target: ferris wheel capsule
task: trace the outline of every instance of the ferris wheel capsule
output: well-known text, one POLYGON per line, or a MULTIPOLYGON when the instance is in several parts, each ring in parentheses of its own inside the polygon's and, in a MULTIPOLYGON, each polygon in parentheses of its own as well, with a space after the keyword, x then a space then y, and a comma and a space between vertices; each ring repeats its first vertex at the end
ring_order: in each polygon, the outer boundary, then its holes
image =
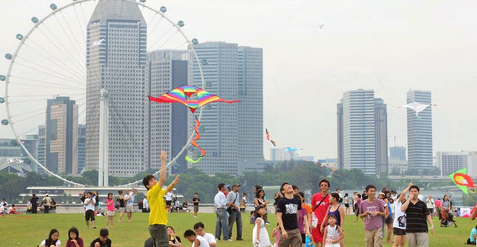
POLYGON ((57 9, 57 5, 55 4, 51 4, 50 7, 52 10, 56 10, 57 9))
POLYGON ((31 21, 36 24, 39 20, 38 19, 37 17, 33 17, 32 16, 31 21))
POLYGON ((13 56, 9 53, 6 53, 5 56, 6 59, 10 60, 12 57, 13 56))
POLYGON ((196 45, 199 43, 198 39, 194 38, 193 37, 192 42, 195 46, 196 45))
POLYGON ((5 101, 3 97, 0 97, 0 103, 4 103, 4 101, 5 101))
POLYGON ((10 122, 6 119, 3 119, 1 122, 2 125, 8 125, 9 123, 10 122))
POLYGON ((202 65, 207 65, 208 63, 206 59, 202 59, 201 62, 202 65))
POLYGON ((168 10, 167 9, 165 6, 161 6, 160 9, 161 12, 164 13, 168 10))
POLYGON ((7 78, 3 75, 0 75, 0 81, 5 81, 6 79, 7 78))
POLYGON ((21 34, 17 34, 16 37, 18 40, 22 40, 23 39, 23 35, 21 34))
POLYGON ((178 22, 178 26, 183 27, 184 26, 184 22, 181 20, 179 21, 178 22))

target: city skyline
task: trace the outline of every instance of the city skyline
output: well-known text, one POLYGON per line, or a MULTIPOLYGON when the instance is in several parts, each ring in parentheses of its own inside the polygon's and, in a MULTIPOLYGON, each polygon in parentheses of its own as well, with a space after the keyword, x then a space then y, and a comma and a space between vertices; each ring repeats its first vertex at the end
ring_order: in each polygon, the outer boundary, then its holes
MULTIPOLYGON (((383 99, 388 105, 388 136, 397 136, 396 145, 407 146, 406 127, 406 110, 396 108, 406 103, 406 92, 412 89, 430 90, 433 95, 433 103, 439 104, 433 111, 433 150, 477 150, 477 128, 469 124, 477 119, 472 113, 477 101, 472 93, 477 76, 473 73, 477 58, 476 49, 477 40, 473 31, 477 26, 477 20, 469 11, 476 8, 476 3, 448 3, 443 1, 430 3, 357 3, 350 1, 339 3, 280 3, 274 6, 248 1, 237 3, 224 3, 216 1, 205 3, 164 1, 160 3, 166 6, 174 20, 184 19, 186 25, 184 29, 188 36, 198 38, 200 42, 219 40, 263 48, 264 76, 264 127, 268 129, 279 147, 293 146, 304 149, 301 154, 324 158, 336 156, 336 124, 335 105, 344 91, 359 88, 375 90, 375 96, 383 99), (211 9, 217 12, 205 18, 197 13, 209 13, 211 9), (249 13, 243 17, 242 9, 246 9, 249 13), (288 16, 284 20, 272 16, 288 16), (288 29, 292 35, 284 35, 288 29)), ((5 0, 0 5, 5 11, 5 19, 0 26, 5 39, 0 51, 13 53, 18 43, 14 36, 28 31, 32 24, 29 20, 32 16, 42 17, 51 12, 48 1, 32 1, 31 8, 17 14, 15 9, 25 9, 19 1, 5 0)), ((8 60, 0 59, 0 74, 6 74, 8 60)), ((3 127, 0 131, 0 136, 11 137, 11 129, 3 127)), ((264 141, 264 156, 269 157, 270 142, 264 141)), ((6 116, 5 107, 1 107, 0 115, 6 116)), ((150 3, 157 9, 161 5, 150 3)))

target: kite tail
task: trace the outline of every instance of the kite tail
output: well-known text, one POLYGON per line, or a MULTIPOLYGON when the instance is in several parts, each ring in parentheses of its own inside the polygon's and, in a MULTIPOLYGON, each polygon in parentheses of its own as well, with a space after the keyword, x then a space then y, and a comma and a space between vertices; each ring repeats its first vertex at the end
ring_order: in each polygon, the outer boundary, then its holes
POLYGON ((196 142, 199 138, 200 140, 200 135, 198 131, 198 129, 200 126, 200 122, 197 118, 196 121, 196 125, 194 129, 196 134, 196 135, 190 144, 197 148, 201 151, 201 155, 195 160, 193 160, 190 156, 186 155, 185 158, 185 160, 191 163, 197 163, 205 156, 206 152, 206 151, 199 146, 196 142))
POLYGON ((477 192, 477 188, 474 187, 472 191, 471 188, 467 188, 468 191, 472 193, 476 193, 477 192))

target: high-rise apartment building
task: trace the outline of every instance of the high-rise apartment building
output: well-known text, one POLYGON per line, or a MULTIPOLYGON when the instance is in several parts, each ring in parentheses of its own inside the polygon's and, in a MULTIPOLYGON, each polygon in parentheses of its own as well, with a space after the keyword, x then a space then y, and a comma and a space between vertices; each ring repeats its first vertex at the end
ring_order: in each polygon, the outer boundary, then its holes
MULTIPOLYGON (((147 168, 156 170, 160 168, 160 156, 161 150, 165 150, 168 154, 169 159, 175 157, 181 150, 187 142, 188 137, 187 132, 188 115, 190 112, 188 108, 181 104, 162 104, 154 102, 147 102, 146 119, 146 158, 147 168)), ((148 52, 146 72, 146 86, 147 94, 152 96, 157 97, 169 91, 174 88, 188 84, 189 58, 189 52, 176 50, 160 50, 148 52)), ((187 163, 184 158, 187 152, 183 152, 173 165, 169 167, 169 173, 176 173, 184 172, 187 168, 187 163)))
MULTIPOLYGON (((214 103, 206 105, 202 115, 200 132, 201 138, 198 144, 208 152, 200 163, 193 165, 208 174, 222 173, 237 174, 238 148, 238 113, 239 103, 230 104, 222 103, 214 103)), ((193 85, 200 87, 209 92, 227 100, 233 100, 238 99, 238 87, 239 83, 238 72, 238 45, 236 44, 221 42, 205 42, 194 46, 196 53, 203 64, 202 68, 205 81, 205 89, 202 85, 197 61, 193 59, 193 85)), ((189 135, 192 131, 195 124, 194 118, 190 118, 189 125, 189 135)), ((198 154, 197 149, 194 153, 198 154)))
MULTIPOLYGON (((418 174, 425 174, 432 169, 433 163, 432 140, 432 107, 427 107, 426 109, 420 112, 417 117, 415 110, 407 109, 407 118, 408 152, 408 161, 409 169, 415 169, 418 174)), ((412 90, 407 92, 407 103, 418 102, 418 103, 431 104, 431 91, 412 90)))
MULTIPOLYGON (((241 170, 237 166, 244 163, 263 163, 263 52, 261 48, 243 47, 233 43, 219 42, 206 42, 193 46, 201 62, 205 81, 205 87, 202 86, 197 60, 192 59, 193 73, 190 72, 192 84, 201 88, 226 100, 233 100, 238 99, 242 102, 233 104, 215 103, 206 105, 201 121, 202 125, 200 130, 201 138, 198 144, 208 152, 200 163, 194 166, 200 168, 207 174, 224 173, 237 175, 241 170)), ((189 135, 193 130, 195 123, 192 117, 189 117, 189 135)), ((189 153, 197 156, 197 151, 189 153)))
POLYGON ((393 146, 389 148, 390 155, 390 158, 398 159, 404 161, 406 161, 406 147, 402 146, 393 146))
POLYGON ((82 124, 78 124, 78 156, 77 154, 78 162, 78 173, 82 173, 83 169, 85 168, 86 142, 86 125, 82 124))
POLYGON ((294 155, 292 153, 288 152, 283 148, 271 148, 270 151, 270 160, 273 161, 281 161, 292 160, 294 155))
POLYGON ((100 89, 106 89, 109 95, 109 136, 108 141, 109 159, 109 174, 119 176, 132 176, 146 169, 144 150, 145 142, 145 106, 147 99, 145 85, 145 71, 147 51, 147 30, 146 23, 136 3, 119 0, 99 0, 93 13, 87 25, 86 55, 87 69, 86 129, 86 154, 85 161, 87 170, 98 170, 99 158, 99 119, 100 89))
POLYGON ((263 124, 263 49, 243 46, 238 46, 238 98, 240 101, 238 109, 238 157, 239 161, 264 161, 263 150, 263 135, 264 131, 263 124))
POLYGON ((360 89, 343 93, 343 98, 337 106, 338 126, 338 166, 343 169, 358 169, 362 170, 364 174, 372 175, 379 175, 384 172, 387 173, 388 168, 387 151, 387 119, 386 106, 382 99, 374 98, 374 90, 364 90, 360 89))
POLYGON ((45 162, 47 169, 55 173, 72 174, 77 174, 77 147, 78 131, 77 127, 78 123, 78 105, 68 97, 62 97, 58 96, 53 99, 49 99, 47 102, 46 118, 45 149, 45 162))

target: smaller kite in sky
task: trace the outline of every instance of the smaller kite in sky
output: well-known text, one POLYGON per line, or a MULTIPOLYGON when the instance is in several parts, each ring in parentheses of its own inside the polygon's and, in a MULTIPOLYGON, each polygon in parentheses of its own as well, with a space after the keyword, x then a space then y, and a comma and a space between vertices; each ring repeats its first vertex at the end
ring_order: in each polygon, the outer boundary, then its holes
POLYGON ((417 102, 413 102, 408 104, 407 104, 400 107, 405 107, 414 110, 417 117, 419 117, 418 113, 424 110, 429 106, 438 106, 434 104, 426 104, 417 102))
POLYGON ((101 40, 94 42, 91 46, 91 48, 96 46, 100 46, 101 43, 105 41, 105 39, 101 39, 101 40))
POLYGON ((266 133, 266 139, 269 141, 276 147, 276 142, 270 139, 268 129, 265 129, 266 133))
POLYGON ((475 193, 477 192, 476 187, 474 184, 472 177, 471 177, 465 173, 467 173, 467 168, 463 168, 449 175, 450 178, 457 186, 459 188, 468 196, 468 192, 475 193))
POLYGON ((299 150, 300 149, 296 148, 287 147, 286 146, 285 151, 293 153, 299 150))

